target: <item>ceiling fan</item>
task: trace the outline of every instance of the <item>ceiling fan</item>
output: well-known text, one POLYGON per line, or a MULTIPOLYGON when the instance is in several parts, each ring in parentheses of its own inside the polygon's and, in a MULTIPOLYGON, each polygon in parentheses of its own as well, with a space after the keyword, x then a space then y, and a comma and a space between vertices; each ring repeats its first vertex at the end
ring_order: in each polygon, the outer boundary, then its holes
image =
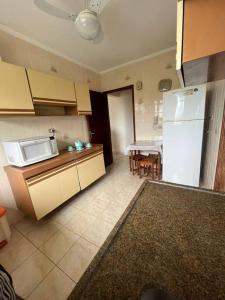
POLYGON ((92 0, 86 1, 87 4, 85 9, 78 13, 68 12, 61 9, 51 4, 46 0, 33 0, 35 5, 41 10, 47 13, 52 16, 53 16, 73 22, 74 22, 76 28, 78 32, 82 38, 87 40, 91 40, 95 43, 99 43, 103 40, 104 36, 99 18, 99 16, 102 12, 110 0, 92 0))

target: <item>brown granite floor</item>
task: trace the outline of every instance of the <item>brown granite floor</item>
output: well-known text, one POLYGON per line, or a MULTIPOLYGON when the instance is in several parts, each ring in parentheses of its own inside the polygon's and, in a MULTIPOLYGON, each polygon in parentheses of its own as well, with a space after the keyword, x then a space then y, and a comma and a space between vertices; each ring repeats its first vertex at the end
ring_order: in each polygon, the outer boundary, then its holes
POLYGON ((145 182, 138 194, 133 200, 123 216, 72 293, 69 299, 102 299, 139 299, 142 292, 145 288, 157 287, 163 289, 171 295, 180 299, 214 299, 225 299, 225 196, 197 190, 187 189, 170 185, 145 182))

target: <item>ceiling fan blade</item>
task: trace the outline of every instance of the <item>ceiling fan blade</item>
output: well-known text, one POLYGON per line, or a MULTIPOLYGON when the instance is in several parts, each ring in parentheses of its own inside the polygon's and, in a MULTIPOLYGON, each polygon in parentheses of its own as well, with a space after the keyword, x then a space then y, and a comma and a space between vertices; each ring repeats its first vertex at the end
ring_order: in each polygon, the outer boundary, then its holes
POLYGON ((90 0, 88 7, 90 10, 95 12, 99 15, 101 14, 104 9, 111 0, 90 0))
POLYGON ((101 43, 104 39, 104 32, 102 30, 101 28, 97 36, 93 41, 93 44, 97 44, 101 43))
POLYGON ((72 13, 69 13, 56 7, 49 3, 45 0, 34 0, 34 4, 41 10, 50 15, 60 18, 73 21, 76 19, 77 15, 72 13))

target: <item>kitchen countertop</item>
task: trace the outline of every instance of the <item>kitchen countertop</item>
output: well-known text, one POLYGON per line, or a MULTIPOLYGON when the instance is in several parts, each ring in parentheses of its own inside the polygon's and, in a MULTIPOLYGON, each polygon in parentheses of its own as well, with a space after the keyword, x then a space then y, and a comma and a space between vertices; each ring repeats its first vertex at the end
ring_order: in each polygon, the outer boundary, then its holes
POLYGON ((103 146, 99 144, 95 144, 92 148, 79 151, 75 151, 69 152, 65 150, 61 151, 59 155, 55 157, 24 167, 18 167, 9 165, 4 168, 6 172, 13 169, 14 172, 18 172, 22 174, 25 179, 38 175, 46 171, 53 169, 57 167, 75 160, 79 161, 81 159, 85 158, 86 156, 93 155, 93 154, 103 150, 103 146))

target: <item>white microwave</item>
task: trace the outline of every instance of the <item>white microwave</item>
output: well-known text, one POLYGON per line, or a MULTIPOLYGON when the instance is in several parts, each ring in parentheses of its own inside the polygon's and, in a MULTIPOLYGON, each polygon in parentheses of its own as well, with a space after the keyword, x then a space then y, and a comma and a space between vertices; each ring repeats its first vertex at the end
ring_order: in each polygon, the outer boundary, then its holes
POLYGON ((36 163, 53 157, 59 154, 56 140, 54 136, 49 137, 37 137, 33 138, 8 141, 3 142, 3 145, 7 158, 9 164, 21 167, 36 163))

